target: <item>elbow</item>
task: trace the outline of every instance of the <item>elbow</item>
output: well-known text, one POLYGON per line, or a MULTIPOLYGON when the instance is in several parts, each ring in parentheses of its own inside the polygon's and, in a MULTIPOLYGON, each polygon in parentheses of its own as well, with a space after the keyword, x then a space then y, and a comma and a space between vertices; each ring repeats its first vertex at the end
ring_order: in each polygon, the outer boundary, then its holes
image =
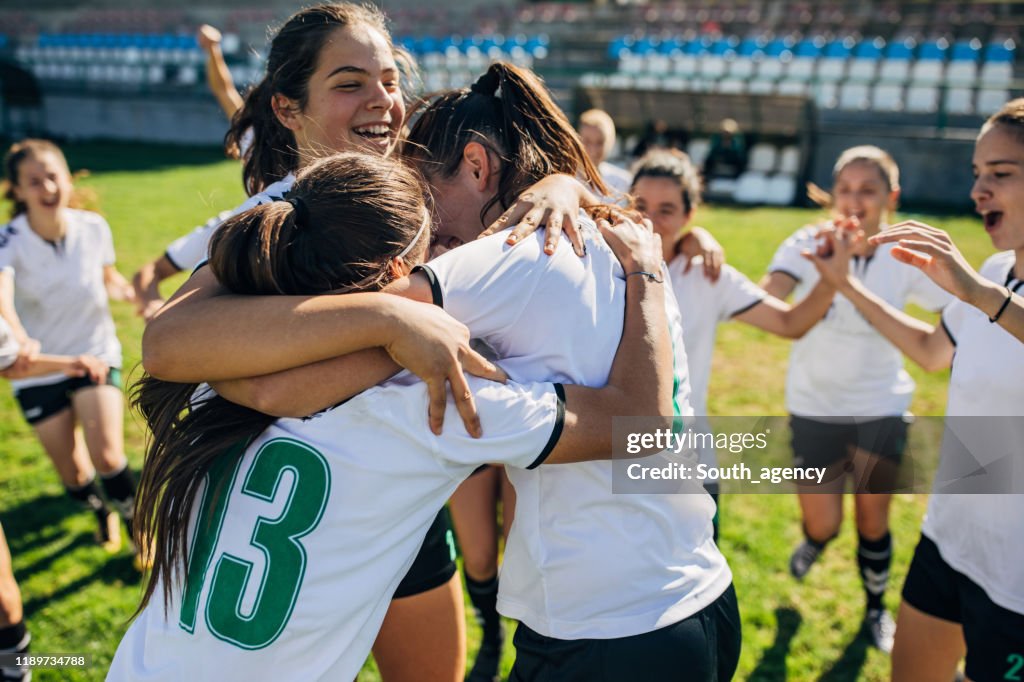
POLYGON ((167 381, 185 381, 184 377, 178 375, 173 344, 165 342, 158 319, 154 318, 144 329, 142 341, 141 356, 142 366, 147 373, 155 378, 167 381))
POLYGON ((938 372, 948 367, 948 363, 945 362, 943 358, 931 356, 926 356, 918 359, 918 363, 926 372, 938 372))

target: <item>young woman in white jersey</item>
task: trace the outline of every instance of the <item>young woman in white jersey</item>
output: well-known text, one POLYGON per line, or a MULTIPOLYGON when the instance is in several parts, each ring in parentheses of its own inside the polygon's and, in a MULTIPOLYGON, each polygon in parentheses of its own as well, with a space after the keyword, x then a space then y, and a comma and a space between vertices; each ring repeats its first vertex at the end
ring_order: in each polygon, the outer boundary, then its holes
POLYGON ((959 660, 966 654, 966 677, 970 680, 1015 680, 1024 668, 1024 507, 1024 486, 1019 475, 1020 445, 1024 440, 1024 329, 1020 291, 1024 285, 1024 98, 1009 102, 985 123, 977 140, 973 160, 975 182, 970 194, 993 244, 1000 252, 988 258, 978 274, 967 264, 946 232, 916 222, 902 223, 871 239, 873 243, 891 245, 890 256, 919 270, 959 299, 943 310, 941 323, 935 327, 906 316, 873 293, 854 277, 825 272, 868 321, 913 360, 929 370, 952 366, 940 471, 966 453, 986 465, 1003 456, 1012 460, 1012 494, 952 494, 944 490, 947 483, 937 479, 904 588, 893 654, 893 681, 953 679, 959 660))
MULTIPOLYGON (((868 325, 845 298, 837 295, 826 317, 792 347, 786 386, 786 406, 791 416, 794 456, 799 466, 828 466, 827 480, 835 487, 829 492, 799 493, 805 539, 791 556, 790 571, 801 579, 840 528, 848 465, 854 481, 858 541, 857 560, 867 600, 865 623, 874 645, 884 651, 891 650, 893 623, 883 603, 892 553, 892 541, 888 525, 891 479, 905 446, 908 413, 914 384, 903 368, 899 351, 868 325)), ((868 237, 884 231, 899 197, 899 170, 891 155, 876 147, 864 146, 847 149, 834 165, 831 204, 837 219, 855 219, 868 237)), ((910 299, 935 311, 947 303, 950 297, 921 273, 888 257, 889 247, 863 244, 852 260, 851 269, 873 291, 901 309, 910 299)), ((799 254, 814 237, 814 228, 803 228, 787 240, 776 253, 760 286, 782 300, 795 291, 800 299, 819 278, 814 265, 799 254)))
MULTIPOLYGON (((382 14, 375 10, 349 3, 314 5, 295 14, 281 27, 271 42, 265 78, 248 92, 227 136, 227 145, 238 144, 249 129, 254 137, 251 152, 244 160, 244 182, 250 197, 237 211, 286 196, 294 180, 294 173, 323 155, 352 149, 386 154, 399 138, 404 118, 403 71, 412 71, 411 59, 393 45, 382 14)), ((442 509, 418 560, 397 592, 395 605, 374 652, 386 680, 394 682, 406 679, 462 680, 461 654, 437 656, 436 651, 463 651, 461 586, 455 573, 450 522, 442 509)), ((220 223, 219 217, 171 245, 165 257, 155 267, 155 277, 137 284, 145 293, 139 311, 149 320, 160 304, 157 282, 180 268, 191 269, 205 258, 208 241, 220 223)), ((555 179, 547 185, 571 188, 573 206, 582 187, 571 178, 555 179)), ((538 207, 550 206, 544 198, 552 190, 534 189, 538 207)))
POLYGON ((69 377, 63 368, 53 367, 49 373, 12 380, 16 399, 57 471, 68 495, 95 512, 99 525, 99 540, 111 552, 121 547, 119 519, 107 508, 95 480, 97 470, 107 497, 116 505, 131 532, 135 485, 123 451, 123 402, 120 387, 121 350, 109 309, 108 296, 129 301, 132 290, 114 266, 113 238, 107 222, 98 214, 71 208, 74 190, 66 160, 58 147, 43 140, 26 140, 11 147, 4 161, 9 187, 5 196, 13 202, 12 220, 0 229, 0 314, 9 325, 24 357, 37 348, 50 355, 93 355, 111 368, 69 377))
MULTIPOLYGON (((486 431, 480 439, 450 425, 441 438, 430 433, 426 420, 427 388, 406 374, 305 420, 279 420, 233 404, 198 387, 144 379, 135 398, 154 432, 144 470, 139 501, 140 523, 154 539, 155 564, 144 603, 159 590, 165 603, 150 603, 120 646, 107 679, 247 679, 275 673, 294 679, 352 679, 360 669, 394 592, 435 514, 461 480, 488 460, 524 467, 610 456, 612 414, 672 416, 671 344, 664 315, 664 287, 641 277, 626 283, 624 322, 612 335, 619 347, 606 387, 596 389, 560 384, 504 385, 475 382, 486 431)), ((324 159, 301 172, 289 200, 262 205, 229 220, 212 239, 210 267, 232 292, 244 294, 298 294, 376 291, 424 258, 430 238, 430 219, 417 176, 396 161, 350 152, 324 159)), ((642 227, 627 225, 607 232, 626 271, 656 269, 661 253, 657 237, 642 227)))
MULTIPOLYGON (((730 679, 738 658, 739 622, 728 566, 712 541, 713 502, 701 489, 687 495, 613 495, 610 465, 573 465, 538 478, 516 476, 517 510, 502 569, 498 605, 508 617, 518 618, 516 676, 545 679, 620 673, 593 669, 599 659, 623 667, 643 650, 649 679, 675 679, 684 666, 700 680, 730 679), (572 495, 538 494, 551 485, 568 486, 572 495)), ((623 282, 604 243, 589 235, 587 256, 580 261, 564 244, 547 260, 543 235, 532 235, 510 250, 504 243, 516 230, 456 247, 428 265, 435 281, 419 273, 391 288, 420 299, 440 301, 497 351, 510 375, 576 377, 599 386, 608 365, 607 329, 620 323, 606 308, 623 282), (578 338, 588 338, 588 353, 574 352, 578 338)), ((493 217, 531 183, 554 170, 581 169, 589 179, 597 176, 567 120, 534 76, 510 65, 496 64, 469 89, 448 93, 428 106, 409 135, 409 152, 430 180, 440 226, 437 242, 450 248, 473 240, 493 217)), ((157 360, 153 368, 173 378, 227 378, 273 372, 331 354, 330 339, 357 319, 322 297, 305 301, 224 296, 200 269, 149 325, 146 343, 157 360), (266 329, 263 351, 217 365, 212 356, 251 341, 255 315, 266 329), (295 319, 295 305, 309 313, 295 319), (313 339, 326 339, 310 350, 313 339)), ((256 380, 255 402, 271 409, 310 408, 311 393, 321 405, 344 398, 345 373, 331 373, 334 360, 256 380), (288 375, 296 378, 289 394, 288 375)), ((674 339, 679 407, 690 415, 681 330, 677 323, 674 339)), ((661 279, 658 272, 633 276, 661 279)), ((674 302, 669 309, 679 323, 674 302)))
MULTIPOLYGON (((820 280, 805 299, 792 306, 768 294, 731 266, 723 265, 716 281, 704 276, 700 267, 693 267, 692 259, 680 251, 680 242, 683 234, 693 220, 701 200, 701 181, 698 171, 684 152, 655 149, 634 163, 630 191, 638 209, 651 219, 655 230, 662 238, 665 261, 684 323, 683 329, 692 391, 691 403, 698 418, 702 421, 708 414, 707 397, 717 325, 732 318, 786 338, 801 338, 826 312, 832 301, 834 286, 820 280)), ((702 460, 713 466, 715 455, 713 447, 702 450, 702 460)), ((718 491, 710 488, 714 497, 718 491)))

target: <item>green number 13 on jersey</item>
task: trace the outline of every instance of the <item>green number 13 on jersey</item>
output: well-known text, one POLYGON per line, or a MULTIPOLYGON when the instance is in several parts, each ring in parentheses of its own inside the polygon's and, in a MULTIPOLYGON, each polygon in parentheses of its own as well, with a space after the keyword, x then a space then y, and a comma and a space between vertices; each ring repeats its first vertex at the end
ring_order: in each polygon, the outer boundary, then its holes
POLYGON ((191 549, 179 623, 184 630, 194 633, 202 590, 209 575, 210 585, 205 607, 206 622, 211 634, 243 649, 261 649, 272 643, 283 631, 291 615, 303 581, 307 561, 306 551, 300 540, 314 530, 322 518, 330 491, 330 471, 325 459, 319 452, 300 442, 286 439, 274 439, 264 444, 256 454, 240 493, 269 502, 274 501, 285 473, 290 471, 294 478, 281 512, 276 518, 258 516, 249 542, 265 555, 265 569, 261 575, 253 575, 253 563, 223 551, 215 560, 213 554, 218 542, 242 459, 226 457, 224 464, 215 464, 207 478, 191 549), (252 580, 258 581, 255 600, 247 614, 243 610, 243 599, 252 580))

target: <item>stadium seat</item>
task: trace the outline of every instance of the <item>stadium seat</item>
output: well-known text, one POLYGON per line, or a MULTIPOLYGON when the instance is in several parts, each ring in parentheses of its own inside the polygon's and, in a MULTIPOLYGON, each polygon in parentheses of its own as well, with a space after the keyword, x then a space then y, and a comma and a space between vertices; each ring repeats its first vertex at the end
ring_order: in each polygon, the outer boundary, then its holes
POLYGON ((695 138, 688 143, 686 151, 694 165, 698 168, 702 167, 710 149, 710 140, 703 138, 695 138))
POLYGON ((690 91, 691 78, 686 76, 674 75, 663 77, 662 80, 662 89, 667 91, 680 92, 690 91))
POLYGON ((635 77, 633 87, 638 90, 656 90, 661 89, 661 82, 663 79, 651 74, 643 74, 635 77))
POLYGON ((769 185, 768 177, 764 172, 751 170, 746 172, 740 176, 736 182, 733 198, 739 203, 748 204, 757 204, 766 201, 769 185))
POLYGON ((791 175, 798 175, 800 168, 800 148, 792 144, 781 149, 779 156, 778 168, 780 173, 791 175))
POLYGON ((915 85, 908 88, 906 95, 906 101, 905 108, 907 112, 928 113, 938 110, 939 96, 939 88, 933 85, 915 85))
POLYGON ((1014 75, 1015 47, 1011 41, 1005 43, 992 43, 985 48, 984 61, 980 73, 980 80, 983 85, 1001 88, 1009 87, 1013 79, 1014 75))
POLYGON ((814 98, 818 107, 824 109, 833 108, 837 105, 839 87, 837 83, 833 82, 819 82, 814 89, 814 98))
POLYGON ((771 80, 754 79, 747 82, 747 92, 751 94, 766 95, 774 94, 776 90, 776 86, 775 82, 771 80))
POLYGON ((846 74, 847 62, 851 54, 855 41, 852 37, 834 40, 825 46, 822 57, 818 60, 816 77, 819 81, 834 82, 842 80, 846 74))
POLYGON ((814 40, 809 38, 801 41, 794 47, 792 59, 785 68, 785 79, 791 81, 810 81, 813 77, 816 63, 822 52, 823 40, 819 38, 814 40))
POLYGON ((909 79, 911 63, 913 56, 914 43, 910 40, 899 42, 892 42, 887 46, 884 57, 879 64, 878 76, 879 82, 905 84, 909 79))
POLYGON ((874 88, 872 96, 872 109, 879 111, 899 111, 904 108, 903 97, 903 86, 900 84, 888 83, 878 83, 874 88))
POLYGON ((974 98, 973 91, 968 87, 954 87, 946 91, 944 104, 946 112, 952 114, 972 114, 974 111, 974 98))
POLYGON ((766 174, 774 171, 778 160, 778 153, 776 147, 770 144, 764 143, 755 145, 751 148, 747 168, 751 171, 758 171, 766 174))
POLYGON ((919 51, 918 58, 912 67, 911 78, 915 86, 920 86, 941 83, 945 69, 945 63, 948 46, 945 40, 939 40, 922 44, 919 51))
POLYGON ((734 78, 726 78, 719 81, 718 84, 717 92, 727 94, 744 94, 747 90, 747 83, 745 80, 734 78))
POLYGON ((981 89, 978 94, 976 109, 978 114, 985 116, 990 115, 998 111, 1004 104, 1010 100, 1010 95, 1009 91, 1000 89, 981 89))
POLYGON ((776 93, 780 95, 799 96, 803 96, 808 94, 810 90, 810 84, 805 81, 786 80, 778 82, 776 89, 776 93))
POLYGON ((978 66, 977 62, 981 49, 980 41, 974 39, 969 41, 958 41, 953 47, 951 58, 946 71, 945 78, 946 84, 953 87, 972 87, 978 75, 978 66))
POLYGON ((734 198, 739 184, 739 180, 730 178, 713 178, 707 182, 706 193, 711 196, 725 199, 734 198))
POLYGON ((781 172, 767 179, 762 200, 763 202, 771 205, 784 206, 792 204, 796 194, 797 184, 795 175, 781 172))
POLYGON ((842 85, 840 90, 838 107, 842 109, 851 110, 860 110, 868 108, 870 101, 870 92, 871 86, 865 82, 847 82, 842 85))
POLYGON ((881 60, 885 43, 884 39, 877 37, 871 40, 865 40, 858 44, 854 50, 853 57, 848 63, 847 74, 847 79, 865 82, 874 80, 881 60))

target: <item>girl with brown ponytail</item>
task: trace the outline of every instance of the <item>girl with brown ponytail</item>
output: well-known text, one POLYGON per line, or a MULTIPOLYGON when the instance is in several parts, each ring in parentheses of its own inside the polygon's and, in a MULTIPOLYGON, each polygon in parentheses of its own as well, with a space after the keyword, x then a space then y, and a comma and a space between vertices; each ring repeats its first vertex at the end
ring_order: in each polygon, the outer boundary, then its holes
MULTIPOLYGON (((608 457, 611 450, 610 416, 616 414, 672 416, 671 352, 664 316, 650 314, 663 304, 664 289, 637 278, 629 283, 623 320, 609 340, 618 347, 603 389, 550 383, 506 384, 472 380, 488 433, 477 437, 451 425, 441 437, 431 433, 421 414, 428 400, 428 388, 406 373, 309 418, 279 420, 226 401, 207 386, 167 383, 147 376, 136 390, 135 401, 154 432, 140 486, 139 527, 153 539, 154 565, 140 611, 117 651, 107 680, 264 679, 279 669, 287 679, 353 679, 363 664, 394 594, 439 509, 458 484, 484 462, 498 462, 522 468, 608 457)), ((426 256, 431 222, 416 175, 396 162, 366 154, 348 153, 322 159, 301 172, 288 199, 263 204, 228 220, 211 242, 210 268, 231 292, 247 295, 356 294, 375 291, 405 274, 426 256)), ((629 222, 606 232, 623 269, 655 268, 661 248, 652 232, 629 222)))
MULTIPOLYGON (((519 238, 515 249, 505 244, 523 225, 484 239, 473 239, 502 209, 531 190, 526 186, 548 172, 580 169, 591 180, 595 174, 571 126, 532 73, 498 63, 472 88, 448 93, 427 105, 409 134, 405 149, 431 185, 439 245, 459 247, 431 261, 422 271, 389 286, 388 291, 439 304, 469 326, 471 333, 493 347, 513 379, 536 380, 558 376, 594 386, 604 383, 610 359, 608 340, 619 332, 622 286, 662 286, 659 254, 651 270, 619 267, 587 216, 577 216, 587 249, 581 259, 565 243, 553 247, 541 233, 519 238)), ((588 668, 594 662, 643 656, 648 680, 677 679, 682 669, 694 671, 693 680, 729 679, 739 657, 739 620, 729 568, 712 540, 713 502, 701 489, 685 495, 612 495, 611 466, 595 463, 553 468, 540 476, 509 469, 520 500, 506 549, 497 604, 504 615, 521 620, 516 637, 518 657, 511 679, 592 679, 632 675, 588 668)), ((167 306, 148 329, 143 351, 159 358, 150 369, 180 378, 231 379, 277 373, 223 388, 239 399, 278 414, 305 414, 353 394, 353 379, 339 358, 315 366, 281 371, 310 361, 309 345, 316 342, 326 358, 334 338, 359 320, 326 298, 198 296, 193 286, 167 306)), ((692 415, 678 309, 666 291, 673 338, 676 400, 681 414, 692 415)), ((372 357, 358 363, 367 380, 372 357)), ((472 396, 456 389, 455 398, 468 403, 472 396)), ((440 429, 439 411, 431 409, 431 422, 440 429)), ((381 379, 395 369, 380 367, 381 379)))

